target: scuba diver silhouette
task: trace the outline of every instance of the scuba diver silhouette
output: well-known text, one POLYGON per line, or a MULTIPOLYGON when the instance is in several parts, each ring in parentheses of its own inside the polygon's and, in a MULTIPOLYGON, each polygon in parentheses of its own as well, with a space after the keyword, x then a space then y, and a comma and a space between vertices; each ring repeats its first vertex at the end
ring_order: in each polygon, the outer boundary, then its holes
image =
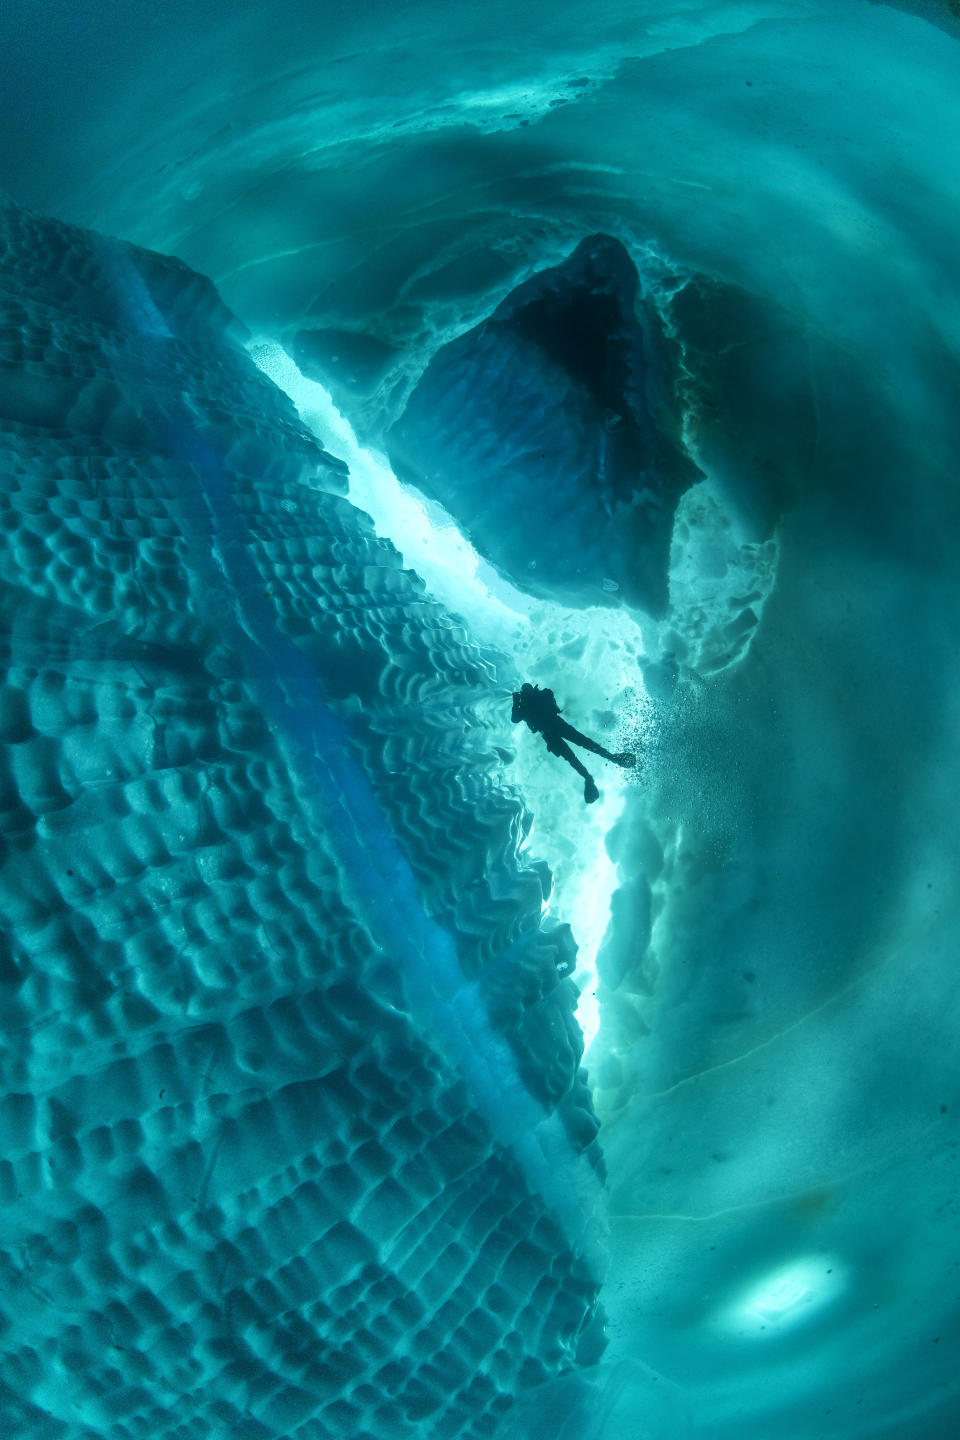
POLYGON ((513 692, 512 723, 524 722, 532 732, 541 734, 549 751, 567 761, 584 779, 584 800, 588 805, 598 799, 600 793, 588 771, 566 742, 571 742, 625 768, 636 766, 636 757, 631 751, 613 754, 563 721, 553 691, 523 682, 520 692, 513 692))

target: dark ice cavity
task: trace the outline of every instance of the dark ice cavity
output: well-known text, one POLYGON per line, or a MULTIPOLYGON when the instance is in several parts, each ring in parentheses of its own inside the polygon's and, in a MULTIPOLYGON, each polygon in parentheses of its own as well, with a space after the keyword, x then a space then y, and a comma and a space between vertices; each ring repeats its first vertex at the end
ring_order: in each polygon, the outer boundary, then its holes
POLYGON ((654 306, 639 293, 639 274, 623 244, 607 235, 585 239, 564 263, 542 271, 516 288, 487 320, 442 348, 429 364, 387 440, 390 457, 399 474, 453 514, 482 554, 520 588, 574 606, 628 603, 659 615, 666 607, 669 546, 677 499, 701 474, 681 443, 676 349, 667 339, 654 306))

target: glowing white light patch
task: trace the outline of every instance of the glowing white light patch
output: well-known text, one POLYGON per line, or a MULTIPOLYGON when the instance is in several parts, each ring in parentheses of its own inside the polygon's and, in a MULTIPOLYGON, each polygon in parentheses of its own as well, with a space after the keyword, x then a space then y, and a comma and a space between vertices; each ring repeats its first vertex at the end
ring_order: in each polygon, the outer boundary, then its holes
POLYGON ((401 485, 384 456, 360 445, 350 424, 336 408, 326 388, 304 376, 290 356, 275 342, 255 341, 249 347, 254 362, 291 398, 305 424, 331 453, 344 460, 349 468, 349 495, 352 502, 371 516, 380 535, 391 540, 409 567, 423 579, 430 593, 450 611, 471 616, 476 640, 508 649, 517 624, 525 624, 532 601, 493 573, 453 522, 435 506, 429 507, 401 485))
POLYGON ((764 1338, 788 1331, 806 1323, 841 1295, 848 1286, 847 1270, 833 1258, 817 1256, 799 1259, 768 1274, 756 1282, 717 1318, 724 1330, 749 1338, 764 1338))

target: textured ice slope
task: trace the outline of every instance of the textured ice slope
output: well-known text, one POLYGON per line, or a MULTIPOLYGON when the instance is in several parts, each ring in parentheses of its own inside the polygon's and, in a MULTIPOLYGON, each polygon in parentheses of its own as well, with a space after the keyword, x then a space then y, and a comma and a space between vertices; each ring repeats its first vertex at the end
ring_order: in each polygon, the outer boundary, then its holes
POLYGON ((517 864, 524 812, 501 788, 488 715, 492 668, 343 496, 344 470, 298 424, 293 410, 230 338, 238 330, 209 284, 178 263, 4 206, 2 213, 2 497, 0 501, 3 1003, 0 1199, 3 1203, 1 1417, 5 1436, 87 1440, 232 1435, 247 1439, 485 1435, 514 1394, 568 1364, 595 1309, 598 1258, 595 1124, 578 1069, 568 933, 539 931, 544 873, 517 864))

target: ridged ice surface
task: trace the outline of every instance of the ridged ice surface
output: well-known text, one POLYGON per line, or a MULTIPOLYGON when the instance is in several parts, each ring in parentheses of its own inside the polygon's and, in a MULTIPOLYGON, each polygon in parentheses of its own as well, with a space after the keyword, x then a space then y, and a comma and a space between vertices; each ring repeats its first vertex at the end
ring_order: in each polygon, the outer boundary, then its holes
POLYGON ((515 584, 539 596, 580 607, 624 602, 661 615, 667 608, 670 539, 677 500, 703 475, 683 448, 675 345, 668 342, 658 310, 639 291, 639 272, 622 242, 600 233, 582 241, 562 264, 541 271, 517 287, 481 324, 451 341, 434 355, 388 436, 389 452, 399 471, 458 518, 482 553, 515 584))
POLYGON ((528 820, 500 784, 489 693, 494 670, 343 496, 344 471, 300 426, 286 400, 251 366, 211 285, 176 262, 6 207, 2 214, 0 593, 0 789, 3 1045, 0 1114, 0 1428, 5 1436, 57 1440, 190 1440, 229 1434, 247 1440, 373 1440, 488 1435, 515 1395, 571 1364, 597 1308, 596 1127, 581 1074, 568 932, 539 930, 545 874, 516 858, 528 820))

